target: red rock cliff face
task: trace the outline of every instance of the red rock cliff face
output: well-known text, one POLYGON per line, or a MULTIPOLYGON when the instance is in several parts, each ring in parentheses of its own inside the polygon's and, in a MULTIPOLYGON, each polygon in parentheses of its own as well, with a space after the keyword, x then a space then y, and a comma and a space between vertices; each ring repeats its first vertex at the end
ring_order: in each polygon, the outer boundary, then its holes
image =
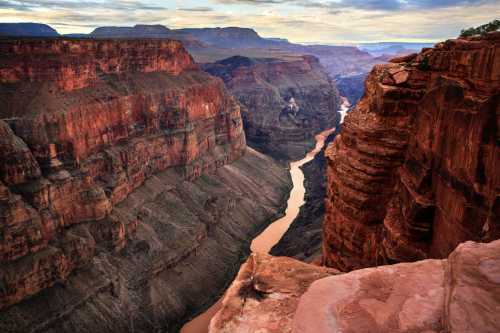
POLYGON ((186 179, 193 179, 239 158, 244 152, 246 146, 238 104, 227 94, 221 81, 198 70, 189 55, 179 42, 162 40, 135 41, 45 40, 24 41, 6 40, 0 43, 0 118, 0 263, 0 309, 5 308, 68 278, 76 268, 87 265, 94 256, 98 245, 120 250, 135 230, 139 216, 120 216, 114 213, 114 207, 125 199, 155 173, 174 167, 181 168, 186 179))
POLYGON ((328 195, 324 225, 323 251, 325 264, 345 270, 388 263, 446 257, 458 244, 467 240, 484 241, 500 238, 500 96, 500 33, 493 33, 481 38, 449 40, 417 55, 396 59, 391 64, 375 66, 366 82, 366 93, 356 109, 347 117, 342 133, 328 149, 328 195))
POLYGON ((162 71, 177 75, 186 69, 195 67, 189 54, 185 52, 181 44, 166 40, 155 42, 147 41, 105 41, 97 42, 89 40, 69 41, 65 40, 30 41, 17 41, 0 44, 0 53, 7 56, 2 61, 0 72, 0 83, 11 83, 23 81, 36 82, 53 81, 60 88, 67 91, 84 88, 97 81, 100 75, 109 74, 118 74, 132 71, 149 73, 150 72, 162 71))
POLYGON ((336 88, 317 59, 312 56, 301 56, 285 60, 281 59, 252 59, 239 56, 235 56, 212 64, 206 65, 205 70, 214 75, 221 77, 232 94, 237 97, 242 106, 242 114, 245 130, 249 145, 270 155, 287 160, 295 160, 300 158, 315 145, 314 135, 326 129, 336 126, 340 119, 340 115, 337 111, 340 99, 336 88))

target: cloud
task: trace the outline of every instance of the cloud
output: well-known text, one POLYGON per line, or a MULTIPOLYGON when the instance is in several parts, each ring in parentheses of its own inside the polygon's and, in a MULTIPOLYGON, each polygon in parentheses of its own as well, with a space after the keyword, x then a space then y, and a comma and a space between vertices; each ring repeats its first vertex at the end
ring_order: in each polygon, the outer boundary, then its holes
POLYGON ((441 8, 464 6, 474 6, 492 3, 497 3, 498 0, 346 0, 330 1, 308 0, 214 0, 216 3, 234 5, 239 4, 256 5, 260 4, 275 5, 290 5, 307 8, 321 8, 333 11, 345 8, 368 10, 395 11, 402 10, 441 8))
POLYGON ((54 0, 0 0, 0 8, 9 8, 19 10, 50 9, 69 9, 73 10, 78 9, 91 9, 96 8, 118 10, 162 10, 166 7, 150 5, 141 1, 131 0, 116 0, 94 1, 90 1, 62 0, 58 1, 54 0))
POLYGON ((210 12, 214 11, 213 8, 209 7, 191 7, 187 8, 177 8, 178 11, 195 12, 210 12))
POLYGON ((0 20, 4 22, 38 22, 53 25, 61 33, 89 32, 99 26, 130 26, 136 24, 162 24, 170 28, 236 26, 253 28, 264 37, 283 37, 295 42, 337 43, 373 41, 436 41, 457 36, 460 30, 467 27, 479 25, 497 18, 500 11, 500 3, 496 0, 343 0, 152 0, 0 0, 0 20), (241 4, 246 8, 240 8, 236 6, 241 4))

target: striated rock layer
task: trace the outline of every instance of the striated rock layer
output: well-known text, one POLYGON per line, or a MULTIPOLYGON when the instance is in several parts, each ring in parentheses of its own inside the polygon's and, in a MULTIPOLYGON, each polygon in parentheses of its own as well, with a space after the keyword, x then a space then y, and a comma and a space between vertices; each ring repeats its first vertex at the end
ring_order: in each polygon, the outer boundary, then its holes
POLYGON ((227 166, 245 155, 246 147, 239 106, 226 91, 222 81, 199 70, 179 42, 166 40, 106 41, 48 39, 44 40, 2 40, 0 66, 0 222, 0 331, 6 332, 47 331, 123 331, 132 324, 136 330, 170 329, 216 295, 235 271, 222 268, 238 264, 248 247, 246 241, 278 213, 288 190, 289 180, 285 170, 269 159, 253 151, 236 164, 227 166), (177 285, 179 278, 192 293, 181 293, 168 289, 177 285), (203 270, 209 259, 219 271, 203 270))
POLYGON ((344 270, 350 270, 363 267, 430 258, 444 258, 460 243, 467 240, 486 241, 500 238, 500 131, 500 33, 492 33, 484 37, 452 40, 437 44, 433 49, 424 49, 422 53, 394 59, 391 64, 375 66, 366 82, 366 93, 354 111, 347 116, 342 132, 327 150, 328 195, 323 232, 323 258, 326 265, 344 270))
POLYGON ((287 160, 297 160, 303 157, 305 153, 314 147, 314 135, 323 130, 334 127, 340 121, 340 116, 337 112, 340 100, 336 89, 317 59, 311 56, 302 56, 284 60, 280 59, 253 59, 239 56, 235 56, 215 63, 204 66, 205 71, 222 78, 230 92, 237 97, 242 105, 242 114, 247 140, 252 147, 276 157, 287 160))
POLYGON ((462 244, 445 260, 430 259, 416 262, 362 269, 343 274, 335 270, 306 264, 284 257, 254 256, 243 266, 237 278, 224 297, 222 309, 211 322, 210 333, 235 333, 268 332, 314 333, 318 332, 375 333, 448 332, 453 333, 496 332, 500 330, 498 311, 500 304, 500 240, 487 244, 469 242, 462 244))

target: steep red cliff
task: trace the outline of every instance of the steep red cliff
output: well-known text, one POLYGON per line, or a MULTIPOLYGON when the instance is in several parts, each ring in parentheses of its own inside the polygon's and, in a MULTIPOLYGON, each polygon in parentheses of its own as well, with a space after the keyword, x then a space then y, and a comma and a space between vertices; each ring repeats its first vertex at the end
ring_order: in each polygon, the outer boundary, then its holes
POLYGON ((116 207, 153 175, 174 167, 182 171, 184 179, 193 180, 241 157, 246 148, 239 106, 228 94, 220 80, 200 71, 179 42, 166 40, 106 41, 48 39, 44 40, 2 40, 0 44, 0 162, 0 309, 5 308, 68 278, 76 269, 89 264, 101 247, 122 250, 144 216, 118 214, 116 207))
POLYGON ((323 255, 325 264, 342 270, 429 258, 444 258, 460 243, 467 240, 486 241, 500 238, 500 83, 500 33, 492 33, 486 36, 467 39, 449 40, 419 54, 394 59, 391 64, 375 66, 366 82, 366 93, 354 111, 347 116, 342 132, 327 151, 328 167, 328 195, 324 225, 323 255))

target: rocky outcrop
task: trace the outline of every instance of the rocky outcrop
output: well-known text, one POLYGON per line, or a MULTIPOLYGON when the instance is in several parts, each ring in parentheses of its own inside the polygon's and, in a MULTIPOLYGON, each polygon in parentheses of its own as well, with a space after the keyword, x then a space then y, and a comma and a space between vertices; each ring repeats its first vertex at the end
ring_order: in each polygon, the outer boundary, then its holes
POLYGON ((239 56, 235 56, 204 67, 206 71, 223 79, 230 92, 237 97, 242 105, 242 115, 248 143, 255 148, 278 158, 288 160, 299 159, 314 146, 314 135, 322 130, 333 127, 339 122, 340 117, 337 111, 339 103, 339 98, 336 88, 326 74, 316 58, 309 56, 297 57, 289 60, 269 59, 252 59, 239 56))
POLYGON ((326 152, 328 160, 328 196, 324 226, 323 257, 326 265, 344 270, 391 263, 433 258, 444 258, 459 244, 467 240, 486 241, 500 238, 499 210, 500 186, 499 109, 500 69, 500 33, 492 33, 484 37, 453 40, 438 44, 432 49, 425 49, 422 53, 394 59, 392 64, 375 66, 367 80, 365 95, 356 108, 346 119, 342 132, 326 152))
POLYGON ((291 325, 300 297, 314 281, 339 273, 333 269, 309 265, 286 257, 274 257, 267 255, 254 253, 241 268, 236 279, 226 293, 222 302, 222 308, 212 320, 210 326, 210 332, 228 333, 239 332, 255 332, 286 333, 291 332, 291 325))
POLYGON ((358 270, 343 274, 321 267, 309 265, 285 258, 254 256, 245 264, 223 300, 223 308, 211 322, 210 333, 237 332, 291 332, 295 333, 326 332, 368 333, 377 332, 461 332, 496 332, 500 330, 500 323, 497 316, 500 303, 500 240, 487 244, 469 242, 462 244, 446 260, 429 260, 358 270))
POLYGON ((215 297, 230 279, 241 258, 248 252, 248 240, 279 212, 290 186, 287 171, 267 157, 246 148, 239 106, 227 92, 220 80, 200 71, 179 42, 164 40, 95 41, 87 40, 8 40, 1 44, 0 81, 0 161, 0 331, 5 332, 45 331, 52 332, 128 331, 131 326, 138 330, 172 329, 215 297), (182 285, 193 291, 184 294, 182 285))
POLYGON ((294 319, 293 332, 307 333, 312 332, 414 332, 497 332, 500 328, 500 323, 497 316, 497 310, 500 305, 500 240, 489 244, 481 244, 470 242, 460 245, 447 260, 431 260, 365 269, 323 279, 315 282, 301 299, 294 319))

